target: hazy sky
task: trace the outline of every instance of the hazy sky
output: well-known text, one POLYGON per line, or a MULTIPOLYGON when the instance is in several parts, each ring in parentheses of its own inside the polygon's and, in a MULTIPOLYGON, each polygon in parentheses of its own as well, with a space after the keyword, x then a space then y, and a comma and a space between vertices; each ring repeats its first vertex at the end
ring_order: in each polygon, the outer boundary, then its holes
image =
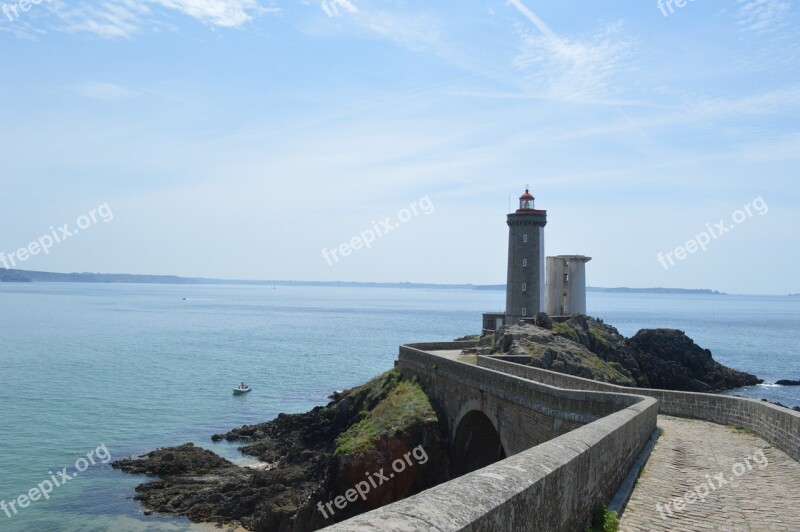
POLYGON ((508 204, 529 184, 540 208, 547 209, 546 254, 590 254, 587 274, 590 285, 710 288, 739 293, 798 293, 800 206, 800 6, 792 0, 697 0, 680 7, 652 2, 600 2, 596 0, 427 1, 109 0, 94 2, 47 0, 30 5, 1 0, 7 6, 0 16, 0 250, 7 256, 47 235, 83 230, 16 265, 22 269, 163 274, 252 279, 272 279, 504 283, 508 204), (371 230, 375 241, 342 257, 341 244, 371 230), (378 238, 387 222, 396 228, 378 238))

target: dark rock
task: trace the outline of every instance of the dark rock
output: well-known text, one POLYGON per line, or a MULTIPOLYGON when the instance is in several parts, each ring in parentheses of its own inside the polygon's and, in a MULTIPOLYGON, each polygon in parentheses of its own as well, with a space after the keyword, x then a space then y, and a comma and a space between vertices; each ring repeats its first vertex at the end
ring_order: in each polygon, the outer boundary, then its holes
POLYGON ((789 386, 800 386, 800 380, 778 380, 777 382, 776 380, 776 384, 780 385, 789 386))
POLYGON ((510 327, 495 335, 492 354, 513 356, 515 362, 520 362, 521 357, 527 357, 527 364, 568 374, 621 385, 699 392, 713 392, 757 384, 763 382, 753 375, 728 368, 714 361, 709 350, 700 348, 682 331, 667 329, 641 330, 632 339, 626 339, 613 327, 591 317, 577 315, 565 320, 553 320, 552 330, 527 324, 510 327))
POLYGON ((373 448, 355 454, 336 456, 337 438, 383 401, 398 384, 400 375, 391 371, 361 387, 335 394, 335 401, 302 414, 281 414, 270 422, 246 426, 212 437, 216 441, 224 440, 246 444, 239 450, 269 464, 265 469, 242 468, 191 444, 154 451, 141 458, 118 461, 113 466, 128 472, 158 475, 162 478, 137 486, 135 498, 143 504, 146 512, 183 515, 196 522, 233 524, 250 530, 277 531, 299 531, 316 530, 382 505, 424 490, 449 478, 447 428, 437 416, 406 426, 398 427, 394 433, 375 442, 373 448), (410 468, 362 501, 358 500, 326 519, 316 506, 318 502, 325 503, 345 493, 369 473, 390 468, 393 461, 420 444, 425 449, 429 461, 410 468))
POLYGON ((129 473, 159 476, 190 475, 200 475, 227 468, 236 467, 232 463, 210 451, 197 447, 190 443, 178 447, 159 449, 142 456, 119 460, 112 463, 112 467, 129 473))
POLYGON ((548 314, 544 312, 538 312, 535 316, 534 321, 535 325, 542 328, 550 330, 553 328, 553 323, 548 314))
POLYGON ((726 367, 713 360, 711 352, 698 346, 682 331, 671 329, 650 329, 640 331, 630 340, 630 344, 639 351, 639 362, 652 387, 667 389, 702 392, 710 392, 731 389, 758 384, 764 381, 753 375, 726 367))

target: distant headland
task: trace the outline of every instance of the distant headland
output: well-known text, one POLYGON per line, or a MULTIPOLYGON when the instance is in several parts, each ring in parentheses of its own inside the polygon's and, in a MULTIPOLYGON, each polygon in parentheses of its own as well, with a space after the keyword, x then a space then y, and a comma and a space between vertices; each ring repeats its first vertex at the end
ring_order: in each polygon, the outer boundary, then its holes
MULTIPOLYGON (((117 283, 156 284, 172 284, 189 285, 193 284, 218 285, 316 286, 321 287, 393 288, 427 289, 506 290, 506 284, 490 285, 418 283, 404 282, 365 282, 274 280, 238 280, 166 275, 116 274, 86 272, 78 273, 59 273, 0 268, 0 282, 28 283, 33 282, 117 283)), ((614 288, 587 287, 587 291, 613 293, 685 294, 718 295, 727 295, 721 292, 709 289, 641 288, 618 287, 614 288)))
POLYGON ((693 294, 716 295, 728 295, 726 293, 714 290, 706 289, 692 289, 670 288, 662 288, 658 287, 654 288, 637 288, 619 287, 613 288, 587 287, 587 291, 613 293, 638 293, 661 294, 693 294))
MULTIPOLYGON (((614 287, 610 288, 586 286, 587 292, 622 293, 664 294, 690 294, 713 295, 729 295, 727 293, 709 289, 693 289, 671 288, 660 288, 662 287, 648 288, 614 287)), ((477 290, 506 290, 506 284, 500 285, 475 285, 473 288, 477 290)))

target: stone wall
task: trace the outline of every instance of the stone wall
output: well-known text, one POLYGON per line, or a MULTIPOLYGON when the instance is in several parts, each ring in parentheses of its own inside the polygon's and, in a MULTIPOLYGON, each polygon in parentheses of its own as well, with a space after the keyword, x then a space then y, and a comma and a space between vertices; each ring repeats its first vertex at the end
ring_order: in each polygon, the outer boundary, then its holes
POLYGON ((517 531, 582 530, 588 524, 593 509, 610 501, 656 426, 657 403, 654 399, 635 395, 559 389, 504 373, 447 359, 424 351, 430 349, 460 349, 454 343, 402 346, 397 367, 406 376, 415 375, 447 416, 453 432, 460 416, 473 409, 480 409, 492 420, 510 457, 411 497, 328 528, 334 531, 374 530, 388 531, 413 530, 513 530, 517 531))
POLYGON ((637 394, 652 397, 658 400, 659 412, 668 415, 703 420, 725 425, 735 425, 751 430, 762 438, 785 452, 795 460, 800 461, 800 413, 765 402, 751 399, 723 395, 624 387, 600 382, 515 363, 506 360, 514 357, 494 357, 478 356, 478 365, 491 369, 560 388, 637 394))

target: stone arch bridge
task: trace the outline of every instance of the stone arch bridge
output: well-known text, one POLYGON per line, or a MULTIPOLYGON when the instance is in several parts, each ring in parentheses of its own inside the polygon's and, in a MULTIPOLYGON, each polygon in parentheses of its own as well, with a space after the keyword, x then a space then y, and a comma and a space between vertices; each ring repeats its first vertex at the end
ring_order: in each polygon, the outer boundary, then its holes
POLYGON ((784 452, 790 462, 800 460, 800 414, 767 403, 731 396, 620 387, 504 361, 500 358, 479 356, 475 365, 458 360, 462 350, 476 346, 475 341, 401 345, 396 368, 406 377, 416 377, 447 420, 454 472, 462 476, 406 499, 327 528, 334 531, 374 530, 565 531, 584 530, 597 506, 618 505, 623 482, 633 485, 634 466, 655 434, 658 413, 745 428, 784 452))
MULTIPOLYGON (((514 455, 617 412, 642 402, 645 398, 628 395, 566 390, 554 387, 456 361, 461 349, 452 349, 453 343, 440 344, 435 343, 401 346, 397 367, 405 377, 417 377, 425 390, 444 414, 451 442, 454 471, 459 475, 479 469, 508 456, 514 455)), ((654 416, 653 423, 643 429, 643 440, 630 451, 636 454, 655 428, 654 416)))

